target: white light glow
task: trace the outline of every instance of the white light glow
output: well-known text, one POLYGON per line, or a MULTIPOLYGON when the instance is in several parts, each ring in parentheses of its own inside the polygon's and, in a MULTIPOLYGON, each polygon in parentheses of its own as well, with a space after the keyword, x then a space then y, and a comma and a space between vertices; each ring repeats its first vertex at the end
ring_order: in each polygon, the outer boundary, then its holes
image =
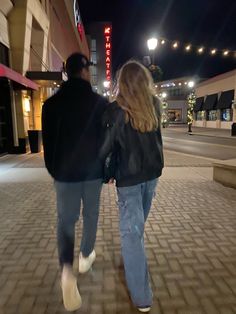
POLYGON ((198 53, 201 53, 199 54, 203 53, 204 49, 204 47, 200 47, 198 50, 198 53))
POLYGON ((173 48, 176 48, 174 49, 178 48, 178 42, 176 42, 173 44, 173 48))
POLYGON ((187 50, 185 51, 190 51, 191 49, 191 45, 187 45, 185 49, 187 50))
POLYGON ((109 81, 105 81, 104 80, 103 85, 105 88, 109 88, 110 86, 110 82, 109 81))
POLYGON ((195 86, 195 82, 193 81, 189 81, 188 83, 188 87, 191 88, 193 88, 195 86))
POLYGON ((157 38, 150 38, 147 42, 148 49, 151 50, 155 50, 157 46, 158 42, 157 38))

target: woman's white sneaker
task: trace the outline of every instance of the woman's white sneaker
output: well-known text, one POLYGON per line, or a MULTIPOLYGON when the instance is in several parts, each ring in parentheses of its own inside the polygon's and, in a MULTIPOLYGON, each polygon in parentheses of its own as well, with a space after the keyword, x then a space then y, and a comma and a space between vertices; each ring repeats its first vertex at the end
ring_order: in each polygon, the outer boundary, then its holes
POLYGON ((141 312, 149 312, 151 309, 151 307, 145 307, 143 308, 139 308, 137 309, 141 312))
POLYGON ((65 265, 63 268, 61 280, 61 284, 63 300, 64 306, 67 311, 74 311, 80 308, 82 304, 82 300, 77 286, 77 280, 73 273, 72 268, 73 267, 67 266, 65 265))
POLYGON ((96 258, 96 254, 94 250, 93 250, 89 256, 88 257, 84 257, 82 253, 83 252, 80 252, 79 259, 79 272, 81 273, 85 273, 90 269, 96 258))

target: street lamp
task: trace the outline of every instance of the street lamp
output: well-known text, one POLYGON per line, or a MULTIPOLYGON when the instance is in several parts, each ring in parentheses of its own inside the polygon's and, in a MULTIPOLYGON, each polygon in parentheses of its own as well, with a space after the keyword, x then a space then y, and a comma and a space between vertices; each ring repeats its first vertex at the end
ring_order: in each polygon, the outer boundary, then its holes
POLYGON ((193 81, 189 81, 188 83, 188 87, 191 88, 193 88, 195 86, 195 82, 193 81))
POLYGON ((147 42, 148 49, 153 52, 152 58, 153 56, 153 64, 155 64, 155 50, 157 47, 158 43, 158 39, 153 37, 153 38, 148 39, 147 42))

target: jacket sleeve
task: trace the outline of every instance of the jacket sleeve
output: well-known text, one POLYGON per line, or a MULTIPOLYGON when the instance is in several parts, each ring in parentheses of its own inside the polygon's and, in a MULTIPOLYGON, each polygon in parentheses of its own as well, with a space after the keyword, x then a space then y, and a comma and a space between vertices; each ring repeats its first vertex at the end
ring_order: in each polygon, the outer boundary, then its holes
POLYGON ((104 113, 102 118, 103 134, 103 139, 99 155, 99 158, 104 162, 107 157, 110 153, 115 152, 116 147, 117 127, 118 123, 117 122, 117 114, 112 104, 110 104, 107 109, 104 113))
POLYGON ((48 171, 52 176, 53 174, 53 168, 54 148, 54 144, 53 144, 55 140, 54 138, 53 121, 51 121, 50 117, 50 113, 49 109, 50 109, 47 103, 46 102, 43 106, 42 111, 42 135, 44 151, 44 157, 45 165, 48 171))
POLYGON ((104 131, 104 136, 99 155, 99 158, 104 162, 107 156, 114 151, 115 135, 116 132, 114 123, 113 125, 107 122, 107 123, 105 126, 103 123, 104 131))

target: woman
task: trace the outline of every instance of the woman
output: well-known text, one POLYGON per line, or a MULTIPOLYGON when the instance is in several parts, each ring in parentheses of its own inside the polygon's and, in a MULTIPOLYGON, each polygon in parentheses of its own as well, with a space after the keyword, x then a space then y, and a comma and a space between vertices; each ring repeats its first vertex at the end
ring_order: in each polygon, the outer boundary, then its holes
POLYGON ((153 196, 156 188, 158 177, 161 175, 163 166, 163 158, 160 113, 160 101, 154 96, 153 85, 153 81, 149 72, 143 65, 135 61, 128 61, 120 70, 118 81, 118 93, 116 97, 116 101, 111 104, 104 116, 105 124, 107 128, 104 144, 100 155, 104 158, 108 156, 112 158, 115 170, 114 177, 116 181, 120 218, 120 227, 122 254, 124 262, 125 274, 128 287, 132 300, 139 311, 144 312, 150 311, 152 300, 152 291, 150 285, 146 258, 144 246, 144 225, 149 213, 153 196))

